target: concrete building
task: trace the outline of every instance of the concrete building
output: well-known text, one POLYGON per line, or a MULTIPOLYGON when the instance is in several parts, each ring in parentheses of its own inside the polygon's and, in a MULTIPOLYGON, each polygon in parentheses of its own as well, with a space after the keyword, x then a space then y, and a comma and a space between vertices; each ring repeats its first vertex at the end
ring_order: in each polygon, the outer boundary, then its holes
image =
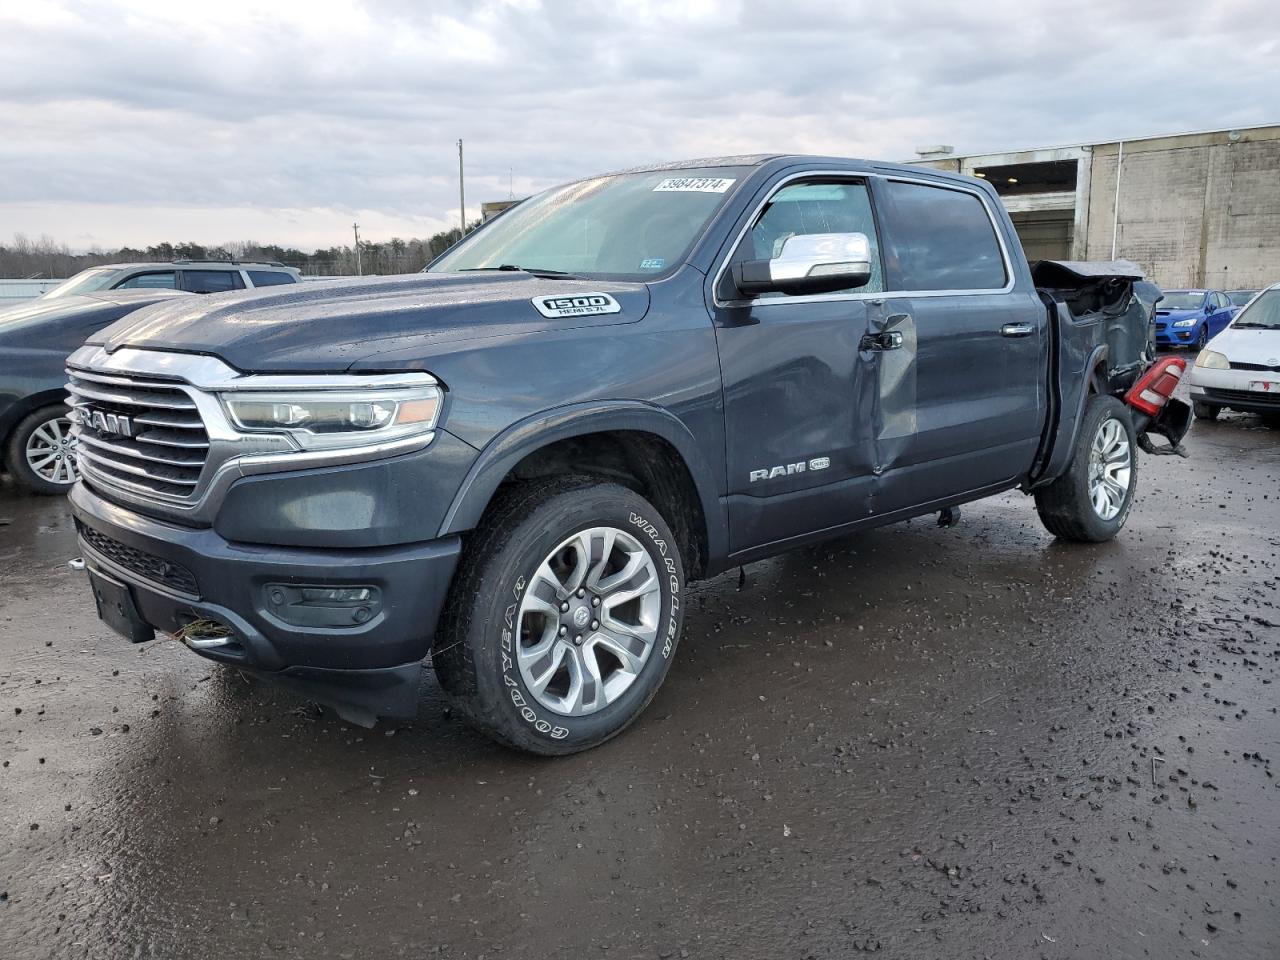
POLYGON ((919 164, 987 178, 1000 194, 1015 223, 1029 259, 1105 260, 1123 256, 1143 266, 1150 277, 1167 289, 1190 287, 1249 289, 1280 281, 1280 125, 1275 125, 1042 149, 968 156, 941 156, 950 148, 936 147, 923 151, 919 164))

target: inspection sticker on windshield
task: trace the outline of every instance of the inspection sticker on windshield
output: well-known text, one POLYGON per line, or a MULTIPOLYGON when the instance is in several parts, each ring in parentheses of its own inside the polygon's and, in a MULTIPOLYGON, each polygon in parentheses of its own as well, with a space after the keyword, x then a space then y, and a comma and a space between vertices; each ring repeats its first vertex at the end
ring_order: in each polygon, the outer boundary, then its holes
POLYGON ((548 296, 534 297, 531 301, 535 307, 544 317, 553 318, 620 313, 621 307, 613 297, 604 293, 589 293, 572 296, 548 296))
POLYGON ((684 178, 668 178, 661 181, 653 188, 653 192, 687 192, 724 193, 732 184, 736 182, 736 178, 720 178, 686 177, 684 178))

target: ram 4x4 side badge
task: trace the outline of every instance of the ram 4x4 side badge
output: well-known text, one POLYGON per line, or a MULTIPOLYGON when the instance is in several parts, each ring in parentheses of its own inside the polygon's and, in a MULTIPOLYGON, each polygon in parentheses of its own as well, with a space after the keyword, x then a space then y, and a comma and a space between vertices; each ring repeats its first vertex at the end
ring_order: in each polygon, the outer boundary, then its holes
POLYGON ((545 318, 558 318, 589 315, 612 314, 621 312, 621 307, 613 297, 604 293, 589 293, 569 296, 543 296, 531 298, 531 302, 545 318))

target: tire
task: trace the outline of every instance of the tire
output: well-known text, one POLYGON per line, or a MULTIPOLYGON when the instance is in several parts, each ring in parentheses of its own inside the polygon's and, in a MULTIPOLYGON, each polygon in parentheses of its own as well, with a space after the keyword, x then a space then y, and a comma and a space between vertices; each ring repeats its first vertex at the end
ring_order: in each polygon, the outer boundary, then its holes
POLYGON ((69 436, 70 423, 67 419, 68 408, 60 403, 39 408, 19 421, 5 447, 5 467, 18 486, 30 492, 42 495, 65 494, 78 478, 73 445, 69 436))
POLYGON ((1193 345, 1192 348, 1198 352, 1204 349, 1207 345, 1209 339, 1207 323, 1201 326, 1193 345))
POLYGON ((1280 429, 1280 414, 1270 413, 1265 413, 1260 415, 1264 425, 1272 429, 1280 429))
POLYGON ((1218 419, 1222 409, 1221 406, 1198 401, 1193 401, 1192 405, 1195 418, 1199 420, 1213 421, 1218 419))
POLYGON ((565 477, 521 485, 500 496, 466 546, 437 635, 432 661, 440 683, 457 711, 476 728, 508 747, 543 755, 565 755, 592 748, 620 733, 644 710, 665 678, 679 639, 683 616, 684 569, 678 544, 668 524, 648 501, 621 485, 583 477, 565 477), (592 663, 602 683, 589 683, 592 663), (619 599, 642 589, 640 598, 623 602, 619 599), (615 628, 625 623, 638 632, 631 635, 615 628), (582 584, 566 597, 563 587, 582 584), (636 572, 618 581, 634 564, 636 572))
POLYGON ((1035 494, 1036 506, 1042 523, 1054 536, 1065 540, 1083 542, 1102 542, 1112 539, 1124 525, 1132 504, 1137 482, 1136 436, 1127 407, 1112 396, 1094 396, 1088 402, 1075 444, 1071 461, 1065 473, 1035 494), (1117 465, 1103 472, 1111 476, 1111 484, 1097 478, 1100 465, 1095 458, 1095 443, 1118 457, 1123 449, 1127 465, 1127 475, 1117 465), (1095 506, 1094 495, 1103 486, 1104 509, 1095 506))

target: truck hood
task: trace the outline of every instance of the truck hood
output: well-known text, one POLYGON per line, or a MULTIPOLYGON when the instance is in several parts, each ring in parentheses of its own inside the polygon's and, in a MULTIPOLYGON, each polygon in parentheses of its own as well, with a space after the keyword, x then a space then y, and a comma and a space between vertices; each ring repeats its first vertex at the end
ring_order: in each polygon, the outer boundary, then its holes
POLYGON ((306 282, 254 291, 185 298, 140 310, 96 334, 89 342, 103 345, 108 352, 129 347, 215 355, 244 372, 337 373, 375 354, 421 349, 423 359, 454 342, 506 336, 534 335, 548 331, 640 321, 649 308, 649 292, 644 284, 556 278, 541 279, 522 272, 477 272, 306 282), (609 294, 621 309, 611 313, 546 318, 534 304, 534 300, 554 296, 580 297, 587 294, 609 294))

